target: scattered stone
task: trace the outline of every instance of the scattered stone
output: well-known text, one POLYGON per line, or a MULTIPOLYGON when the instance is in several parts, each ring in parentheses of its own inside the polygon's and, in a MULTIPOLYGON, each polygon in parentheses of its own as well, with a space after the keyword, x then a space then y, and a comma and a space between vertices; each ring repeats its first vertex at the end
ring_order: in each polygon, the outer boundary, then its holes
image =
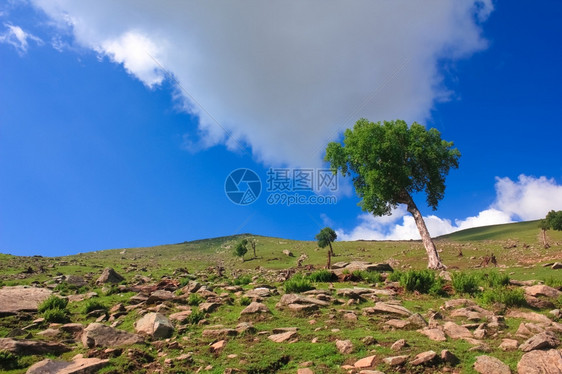
POLYGON ((519 361, 517 366, 518 374, 558 374, 562 373, 562 352, 552 349, 547 351, 534 350, 524 354, 519 361))
POLYGON ((402 365, 407 361, 408 357, 408 355, 403 355, 399 356, 396 356, 384 358, 383 361, 390 366, 397 366, 402 365))
POLYGON ((504 364, 503 362, 496 358, 490 356, 482 355, 477 357, 476 361, 473 366, 474 370, 479 373, 484 374, 511 374, 511 371, 508 365, 504 364))
POLYGON ((216 310, 221 304, 213 302, 204 302, 199 305, 199 310, 205 313, 210 313, 216 310))
POLYGON ((60 334, 60 330, 52 328, 49 328, 38 333, 36 334, 45 338, 51 338, 51 339, 56 337, 60 334))
POLYGON ((353 347, 354 348, 352 343, 351 340, 336 340, 336 346, 339 352, 343 354, 349 354, 353 351, 353 347))
POLYGON ((219 353, 223 350, 226 345, 226 340, 221 340, 211 345, 210 348, 211 353, 219 354, 217 353, 219 353))
POLYGON ((274 342, 279 343, 285 342, 289 340, 291 340, 297 336, 297 332, 295 331, 286 331, 288 332, 280 333, 268 336, 268 340, 269 339, 274 342))
POLYGON ((528 287, 524 287, 525 294, 536 297, 539 296, 544 296, 552 298, 557 298, 560 294, 561 296, 562 292, 552 287, 551 287, 544 285, 536 285, 528 287))
POLYGON ((99 278, 96 280, 96 284, 102 284, 111 283, 116 284, 121 282, 125 279, 113 269, 114 268, 108 267, 103 270, 103 271, 99 278))
POLYGON ((549 318, 544 315, 534 312, 523 312, 515 310, 511 310, 507 313, 506 317, 516 318, 520 318, 535 322, 549 324, 552 322, 549 318))
POLYGON ((363 338, 362 337, 361 341, 365 346, 369 346, 373 345, 377 343, 377 340, 372 336, 367 336, 363 338))
POLYGON ((152 292, 146 301, 147 304, 155 304, 167 301, 173 300, 175 296, 174 295, 171 291, 163 290, 157 290, 153 292, 152 292))
POLYGON ((373 366, 374 365, 376 356, 374 355, 373 355, 361 359, 355 362, 354 365, 355 368, 360 368, 358 369, 364 368, 368 368, 373 366))
POLYGON ((138 335, 129 333, 125 331, 116 329, 99 323, 92 323, 85 328, 81 338, 84 346, 88 348, 99 347, 113 347, 125 345, 130 345, 140 343, 143 341, 142 337, 138 335))
POLYGON ((300 368, 297 370, 297 374, 314 374, 314 373, 311 369, 307 368, 300 368))
POLYGON ((411 362, 410 360, 410 365, 414 366, 423 365, 427 365, 433 362, 433 361, 436 357, 436 352, 435 352, 431 350, 429 351, 423 352, 415 356, 413 360, 411 362))
POLYGON ((555 262, 551 267, 551 269, 562 269, 562 263, 558 262, 555 262))
POLYGON ((536 297, 525 294, 524 297, 527 304, 531 307, 537 309, 543 309, 554 308, 554 303, 547 299, 541 298, 536 297))
POLYGON ((174 333, 174 328, 168 318, 163 315, 159 313, 148 313, 135 323, 135 331, 140 334, 145 334, 150 336, 154 339, 162 339, 170 337, 174 333))
POLYGON ((460 326, 453 322, 446 322, 444 325, 444 331, 446 335, 453 339, 473 338, 471 337, 473 337, 472 333, 466 328, 462 326, 460 326))
POLYGON ((265 304, 257 302, 251 302, 245 309, 240 312, 240 318, 262 319, 271 314, 271 312, 265 304))
POLYGON ((185 321, 192 313, 192 311, 190 310, 184 310, 186 311, 182 311, 171 314, 168 318, 171 320, 181 322, 185 321))
POLYGON ((398 351, 407 346, 408 346, 405 340, 406 339, 400 339, 395 342, 394 342, 390 348, 395 351, 398 351))
POLYGON ((415 313, 408 317, 407 322, 408 320, 409 325, 415 328, 424 328, 428 326, 428 322, 418 313, 415 313))
POLYGON ((289 257, 294 257, 294 254, 289 250, 286 249, 282 251, 283 254, 289 257))
POLYGON ((46 359, 36 363, 27 369, 26 374, 46 374, 50 373, 57 374, 81 374, 94 373, 109 364, 109 359, 89 358, 85 358, 81 355, 77 355, 72 362, 62 361, 58 360, 46 359))
POLYGON ((58 355, 72 350, 67 346, 60 343, 40 341, 36 340, 5 338, 0 338, 0 351, 7 351, 16 355, 34 355, 53 354, 58 355))
POLYGON ((370 314, 391 314, 408 317, 413 314, 412 312, 400 305, 396 305, 383 302, 376 302, 374 307, 363 308, 363 313, 367 315, 370 314))
POLYGON ((505 338, 506 339, 502 339, 502 343, 499 346, 500 349, 504 351, 513 351, 517 349, 519 345, 518 341, 517 340, 505 338))
POLYGON ((210 328, 212 329, 206 329, 202 331, 202 337, 207 338, 219 339, 223 339, 230 336, 234 336, 238 335, 238 331, 234 329, 229 329, 225 328, 219 329, 214 329, 210 328))
POLYGON ((552 333, 548 332, 544 332, 534 336, 530 338, 519 346, 519 349, 524 352, 528 352, 533 350, 544 349, 555 348, 560 344, 560 340, 552 333))
POLYGON ((425 335, 430 339, 436 341, 446 341, 446 337, 443 331, 439 329, 435 328, 431 329, 426 328, 426 329, 419 330, 417 331, 425 335))
POLYGON ((461 362, 460 361, 458 357, 448 350, 444 349, 445 350, 442 350, 440 355, 442 363, 443 362, 448 363, 454 366, 461 362))
POLYGON ((20 312, 36 312, 39 304, 48 298, 52 294, 51 290, 44 288, 36 288, 24 286, 7 286, 0 288, 0 315, 9 315, 16 314, 20 312))

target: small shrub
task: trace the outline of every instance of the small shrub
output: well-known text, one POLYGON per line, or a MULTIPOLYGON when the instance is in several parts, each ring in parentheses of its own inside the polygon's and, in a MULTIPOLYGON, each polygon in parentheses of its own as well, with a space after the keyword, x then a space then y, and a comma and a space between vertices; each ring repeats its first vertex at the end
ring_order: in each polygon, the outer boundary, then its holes
POLYGON ((11 370, 18 369, 19 367, 18 357, 12 353, 7 351, 1 350, 0 351, 0 369, 5 370, 11 370))
POLYGON ((435 276, 434 272, 427 270, 411 270, 404 273, 402 275, 400 278, 400 283, 406 290, 411 292, 416 291, 423 293, 429 293, 429 290, 434 286, 435 280, 435 276))
POLYGON ((99 301, 97 300, 88 300, 84 306, 84 314, 87 314, 95 310, 103 310, 107 312, 108 311, 108 307, 99 301))
POLYGON ((246 306, 250 304, 251 303, 251 299, 247 297, 244 296, 240 298, 239 302, 241 306, 246 306))
POLYGON ((439 296, 443 297, 449 295, 447 291, 448 288, 450 291, 450 286, 446 288, 446 283, 444 279, 438 276, 439 277, 435 277, 435 280, 433 284, 429 290, 429 294, 433 296, 439 296))
POLYGON ((401 278, 403 273, 400 271, 393 271, 388 275, 387 279, 392 282, 399 282, 401 278))
POLYGON ((288 293, 298 293, 307 291, 313 289, 313 288, 309 280, 302 276, 303 275, 298 274, 287 280, 284 284, 285 292, 288 293))
POLYGON ((187 301, 187 304, 193 306, 197 306, 206 300, 201 296, 199 294, 193 293, 191 293, 187 301))
POLYGON ((189 324, 196 324, 200 321, 205 318, 205 313, 197 309, 194 309, 190 315, 185 319, 185 322, 189 324))
POLYGON ((462 272, 457 272, 452 274, 452 286, 456 293, 464 293, 472 295, 479 292, 479 280, 476 275, 462 272))
POLYGON ((504 273, 501 273, 496 271, 492 271, 488 274, 483 276, 483 278, 485 282, 488 286, 493 288, 506 286, 509 285, 510 279, 508 275, 504 273))
POLYGON ((371 271, 360 270, 356 270, 352 272, 352 276, 357 279, 369 283, 378 283, 382 281, 382 277, 381 277, 380 273, 371 271))
POLYGON ((60 298, 54 295, 51 295, 51 296, 41 303, 38 308, 38 312, 42 313, 48 310, 53 309, 57 309, 64 310, 68 304, 68 300, 63 298, 60 298))
POLYGON ((187 277, 183 277, 185 278, 182 278, 179 284, 179 287, 182 288, 186 286, 191 280, 191 278, 187 277))
POLYGON ((324 269, 325 270, 319 270, 314 272, 307 276, 307 277, 310 281, 318 283, 321 282, 329 282, 333 281, 337 278, 334 273, 328 270, 324 269))
POLYGON ((69 322, 68 312, 66 309, 52 308, 53 309, 48 309, 43 312, 42 315, 46 322, 55 323, 64 323, 69 322))
POLYGON ((510 289, 506 287, 502 287, 498 289, 489 289, 484 292, 481 297, 483 304, 489 304, 500 303, 506 305, 507 307, 516 306, 526 306, 526 301, 524 295, 524 291, 520 289, 510 289))
POLYGON ((233 280, 233 284, 235 285, 239 285, 240 286, 249 284, 252 281, 252 277, 249 275, 243 275, 233 280))

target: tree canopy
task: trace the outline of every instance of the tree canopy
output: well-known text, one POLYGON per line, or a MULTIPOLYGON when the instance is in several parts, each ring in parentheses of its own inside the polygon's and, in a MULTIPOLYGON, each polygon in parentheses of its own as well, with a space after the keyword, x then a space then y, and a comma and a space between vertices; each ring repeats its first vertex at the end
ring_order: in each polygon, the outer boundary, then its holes
POLYGON ((441 139, 439 131, 433 128, 428 130, 423 126, 415 122, 410 126, 401 120, 372 123, 366 119, 359 119, 353 129, 345 130, 343 144, 332 142, 327 145, 325 160, 330 162, 333 173, 341 172, 343 176, 352 176, 356 193, 361 199, 359 204, 364 211, 370 212, 377 216, 389 215, 398 204, 406 204, 409 212, 413 215, 428 255, 428 267, 436 269, 445 267, 442 263, 420 212, 412 198, 413 194, 424 191, 426 195, 427 205, 435 210, 445 191, 445 179, 451 168, 458 168, 460 153, 457 148, 453 148, 453 143, 441 139))
POLYGON ((458 168, 460 153, 457 148, 453 148, 453 143, 442 140, 439 131, 433 128, 428 130, 423 126, 415 122, 409 128, 405 121, 399 120, 373 123, 361 118, 352 129, 347 129, 344 134, 344 145, 334 142, 328 143, 325 159, 331 163, 331 167, 334 172, 341 171, 342 175, 351 175, 358 196, 362 199, 360 203, 361 208, 378 216, 387 215, 399 204, 408 204, 407 196, 424 190, 427 197, 427 204, 435 210, 445 191, 445 178, 451 168, 458 168))
POLYGON ((546 230, 550 229, 558 231, 562 231, 562 211, 556 211, 552 210, 547 213, 547 214, 545 218, 539 223, 539 227, 544 230, 546 230))
POLYGON ((247 253, 248 249, 247 250, 248 241, 247 239, 243 239, 239 242, 238 242, 235 248, 234 253, 236 256, 241 257, 243 258, 246 253, 247 253))
POLYGON ((326 246, 330 246, 331 249, 331 243, 333 242, 337 239, 337 235, 335 231, 329 227, 325 227, 317 234, 315 238, 316 238, 318 242, 318 246, 321 248, 325 248, 326 246))

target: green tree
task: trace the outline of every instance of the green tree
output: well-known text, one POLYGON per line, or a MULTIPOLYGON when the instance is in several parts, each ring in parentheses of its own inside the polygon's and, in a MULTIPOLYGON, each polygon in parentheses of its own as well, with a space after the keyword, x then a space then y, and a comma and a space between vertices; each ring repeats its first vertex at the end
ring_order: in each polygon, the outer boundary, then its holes
POLYGON ((248 241, 247 239, 243 239, 239 242, 238 242, 235 248, 234 253, 235 256, 243 258, 242 259, 243 262, 244 260, 244 255, 247 253, 248 249, 247 250, 248 241))
POLYGON ((558 231, 562 231, 562 211, 556 211, 552 210, 547 213, 546 218, 539 222, 539 228, 541 229, 544 248, 549 248, 546 237, 546 230, 552 229, 558 231))
POLYGON ((330 162, 333 173, 340 171, 345 176, 352 176, 356 192, 361 199, 359 204, 364 211, 370 212, 377 216, 388 215, 400 204, 405 204, 414 218, 428 256, 428 268, 433 269, 445 268, 441 260, 420 212, 412 197, 414 193, 425 191, 428 205, 435 210, 445 191, 445 178, 451 168, 458 168, 459 150, 453 147, 453 143, 442 140, 439 131, 433 128, 428 130, 423 126, 414 122, 410 127, 402 120, 374 123, 361 118, 353 128, 345 130, 343 144, 332 142, 327 145, 325 160, 330 162))
POLYGON ((321 248, 326 248, 324 247, 329 246, 330 250, 330 254, 333 256, 334 254, 332 244, 337 238, 337 235, 335 231, 329 227, 325 227, 317 234, 315 238, 316 238, 318 242, 318 246, 321 248))

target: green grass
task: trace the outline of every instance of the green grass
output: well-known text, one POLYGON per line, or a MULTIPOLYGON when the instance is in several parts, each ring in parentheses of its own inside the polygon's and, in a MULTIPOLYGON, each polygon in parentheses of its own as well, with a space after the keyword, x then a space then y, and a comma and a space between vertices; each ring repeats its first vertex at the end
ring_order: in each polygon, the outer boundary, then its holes
POLYGON ((503 304, 507 307, 520 306, 527 306, 525 299, 523 290, 519 289, 512 289, 505 287, 500 288, 486 290, 482 293, 481 298, 482 302, 487 306, 491 305, 495 303, 499 303, 503 304))
POLYGON ((64 310, 67 306, 68 304, 68 300, 54 295, 51 295, 44 301, 38 306, 38 312, 42 313, 49 310, 56 309, 64 310))
POLYGON ((456 293, 461 294, 466 294, 473 295, 480 292, 479 285, 480 281, 480 277, 476 274, 464 272, 456 272, 452 274, 452 286, 456 293))
POLYGON ((314 288, 309 280, 305 277, 300 274, 297 274, 284 282, 284 288, 286 293, 299 293, 311 290, 314 288))
POLYGON ((109 308, 105 304, 98 300, 87 300, 84 306, 83 313, 87 314, 95 310, 103 310, 107 312, 109 308))
POLYGON ((337 278, 334 273, 328 270, 324 269, 313 272, 306 277, 312 282, 316 283, 327 282, 331 282, 335 280, 337 280, 337 278))

